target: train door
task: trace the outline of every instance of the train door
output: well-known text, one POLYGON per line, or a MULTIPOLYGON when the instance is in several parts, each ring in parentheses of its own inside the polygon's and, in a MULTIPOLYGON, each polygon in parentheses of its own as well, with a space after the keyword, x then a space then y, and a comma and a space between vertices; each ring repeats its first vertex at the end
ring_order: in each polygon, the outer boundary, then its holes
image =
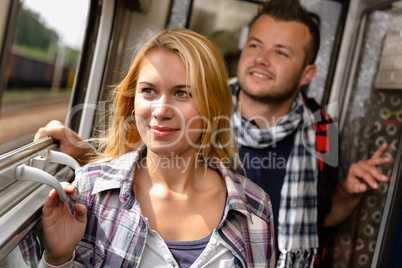
POLYGON ((401 192, 402 114, 401 67, 400 62, 402 54, 401 37, 402 30, 401 25, 402 14, 401 1, 351 1, 348 13, 334 80, 332 93, 330 101, 339 101, 339 125, 341 142, 340 171, 340 178, 345 177, 349 166, 360 159, 368 159, 382 143, 386 142, 389 146, 386 155, 393 158, 394 162, 381 168, 382 172, 390 178, 390 182, 379 184, 379 190, 367 192, 353 214, 342 224, 336 228, 332 249, 330 267, 400 267, 402 263, 401 252, 401 198, 397 195, 401 192))

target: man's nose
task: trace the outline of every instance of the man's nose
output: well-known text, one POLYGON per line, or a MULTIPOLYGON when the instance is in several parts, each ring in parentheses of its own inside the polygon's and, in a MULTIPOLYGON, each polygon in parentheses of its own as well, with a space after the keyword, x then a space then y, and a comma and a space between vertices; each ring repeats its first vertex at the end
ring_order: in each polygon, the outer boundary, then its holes
POLYGON ((271 60, 269 52, 270 51, 262 50, 256 55, 255 60, 255 62, 259 65, 269 66, 271 64, 271 60))

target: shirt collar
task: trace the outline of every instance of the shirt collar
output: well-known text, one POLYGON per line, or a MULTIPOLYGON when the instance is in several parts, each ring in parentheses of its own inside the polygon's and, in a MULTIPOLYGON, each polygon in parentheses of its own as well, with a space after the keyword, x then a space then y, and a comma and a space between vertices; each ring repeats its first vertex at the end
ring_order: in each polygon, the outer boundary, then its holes
POLYGON ((104 191, 115 189, 120 189, 119 197, 121 202, 127 209, 131 208, 134 201, 133 189, 132 188, 134 176, 135 168, 140 161, 146 154, 146 146, 142 145, 136 149, 125 154, 119 157, 106 162, 100 163, 101 167, 101 176, 95 180, 93 189, 91 194, 95 194, 104 191))
MULTIPOLYGON (((226 167, 222 162, 218 162, 218 168, 226 183, 227 197, 226 203, 223 220, 226 219, 228 213, 231 210, 239 212, 246 216, 251 222, 252 220, 251 212, 246 198, 245 189, 243 188, 242 179, 249 180, 245 178, 241 178, 233 172, 226 167)), ((223 223, 222 220, 219 225, 223 223)))
MULTIPOLYGON (((94 186, 92 192, 94 194, 104 191, 120 188, 120 194, 119 195, 121 203, 129 210, 135 201, 132 188, 134 177, 135 169, 138 164, 146 155, 146 146, 142 145, 136 149, 125 154, 115 159, 101 163, 102 167, 101 176, 95 180, 94 186)), ((223 219, 225 218, 230 209, 241 213, 251 220, 251 213, 241 179, 226 167, 220 161, 217 165, 218 169, 225 181, 228 195, 223 219)))

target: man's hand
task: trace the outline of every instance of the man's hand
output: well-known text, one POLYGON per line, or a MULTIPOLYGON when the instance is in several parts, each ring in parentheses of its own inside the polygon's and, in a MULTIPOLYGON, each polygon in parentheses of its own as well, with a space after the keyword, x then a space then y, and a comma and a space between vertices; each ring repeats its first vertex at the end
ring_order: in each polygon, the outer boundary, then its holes
POLYGON ((64 126, 60 121, 53 120, 44 127, 40 128, 35 135, 34 140, 35 141, 48 136, 60 142, 59 151, 65 153, 69 155, 78 161, 81 166, 87 163, 89 159, 85 155, 93 151, 93 147, 91 147, 89 143, 85 142, 77 133, 73 131, 69 128, 64 126))
POLYGON ((355 163, 350 167, 348 174, 345 180, 339 184, 332 194, 332 205, 331 212, 326 217, 324 223, 324 227, 332 227, 344 221, 354 210, 360 201, 364 193, 370 189, 378 189, 378 181, 383 182, 389 181, 389 178, 380 172, 377 167, 391 162, 393 160, 389 157, 382 157, 387 147, 385 142, 372 156, 369 160, 362 160, 355 163))
POLYGON ((352 194, 361 194, 367 191, 370 187, 374 189, 378 189, 378 185, 377 181, 383 182, 387 182, 389 178, 380 172, 377 167, 378 166, 390 163, 393 160, 389 157, 382 157, 387 147, 385 142, 372 156, 369 160, 362 160, 355 163, 350 167, 346 180, 341 183, 347 193, 352 194))

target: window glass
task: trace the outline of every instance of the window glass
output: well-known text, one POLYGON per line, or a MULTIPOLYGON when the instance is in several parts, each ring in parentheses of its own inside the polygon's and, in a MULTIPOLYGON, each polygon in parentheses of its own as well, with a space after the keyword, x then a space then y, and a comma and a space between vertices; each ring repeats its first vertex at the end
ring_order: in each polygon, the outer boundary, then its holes
POLYGON ((70 96, 72 89, 86 23, 89 1, 79 0, 25 0, 21 1, 17 21, 13 35, 4 38, 13 38, 13 44, 9 55, 7 55, 8 61, 5 73, 1 74, 4 78, 4 87, 0 88, 0 154, 14 149, 32 141, 37 130, 48 123, 52 118, 64 122, 68 109, 70 96))
POLYGON ((218 1, 214 0, 195 0, 193 3, 189 25, 190 29, 195 31, 208 37, 216 43, 224 57, 227 63, 229 70, 229 76, 232 77, 236 76, 237 70, 237 64, 240 54, 239 42, 245 41, 246 35, 245 28, 256 14, 258 9, 258 4, 244 1, 226 0, 222 0, 218 1))

